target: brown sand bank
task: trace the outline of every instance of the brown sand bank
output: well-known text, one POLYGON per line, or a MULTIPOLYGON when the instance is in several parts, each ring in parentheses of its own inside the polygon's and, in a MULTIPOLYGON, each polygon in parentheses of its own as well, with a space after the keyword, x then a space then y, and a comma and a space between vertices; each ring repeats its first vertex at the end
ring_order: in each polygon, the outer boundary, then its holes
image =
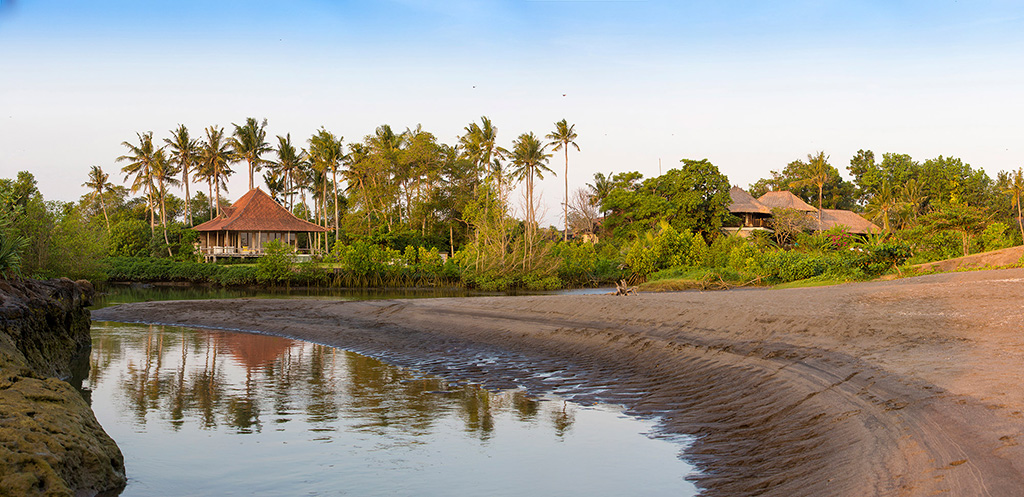
POLYGON ((255 299, 134 303, 92 312, 95 320, 167 323, 251 330, 301 338, 384 356, 434 372, 486 381, 488 385, 519 384, 587 387, 588 396, 621 402, 637 412, 662 415, 668 429, 698 436, 687 454, 703 472, 697 479, 707 495, 836 496, 895 495, 1024 496, 1024 384, 1024 269, 922 276, 895 281, 800 289, 648 294, 632 297, 597 295, 347 302, 255 299))

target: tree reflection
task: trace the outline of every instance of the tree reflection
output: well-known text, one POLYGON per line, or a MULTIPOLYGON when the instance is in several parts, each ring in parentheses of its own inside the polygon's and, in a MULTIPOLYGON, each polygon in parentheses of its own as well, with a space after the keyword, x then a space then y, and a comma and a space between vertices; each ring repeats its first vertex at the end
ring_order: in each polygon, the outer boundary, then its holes
MULTIPOLYGON (((377 433, 398 434, 413 438, 432 433, 440 419, 453 414, 462 420, 464 431, 485 442, 494 434, 497 414, 504 411, 520 422, 536 423, 541 416, 543 403, 521 391, 493 393, 478 386, 453 387, 439 378, 429 377, 361 355, 324 346, 264 335, 205 331, 153 325, 121 325, 107 324, 94 326, 89 378, 90 385, 113 382, 134 423, 141 427, 151 423, 163 423, 176 431, 191 423, 201 429, 216 429, 223 426, 238 434, 260 433, 266 423, 283 430, 283 425, 299 417, 319 439, 328 440, 337 429, 340 418, 348 420, 348 429, 377 433)), ((554 407, 548 416, 560 437, 570 429, 574 421, 573 411, 554 407)))

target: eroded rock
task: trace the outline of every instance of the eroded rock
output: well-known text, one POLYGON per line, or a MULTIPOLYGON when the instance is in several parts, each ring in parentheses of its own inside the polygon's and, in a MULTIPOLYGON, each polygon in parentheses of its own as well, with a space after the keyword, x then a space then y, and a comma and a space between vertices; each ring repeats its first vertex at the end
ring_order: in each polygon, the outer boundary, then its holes
POLYGON ((0 281, 0 496, 65 495, 88 496, 122 487, 125 483, 123 456, 112 439, 103 431, 87 402, 65 379, 70 378, 73 359, 88 351, 90 343, 88 305, 92 295, 92 286, 61 279, 46 281, 0 281))

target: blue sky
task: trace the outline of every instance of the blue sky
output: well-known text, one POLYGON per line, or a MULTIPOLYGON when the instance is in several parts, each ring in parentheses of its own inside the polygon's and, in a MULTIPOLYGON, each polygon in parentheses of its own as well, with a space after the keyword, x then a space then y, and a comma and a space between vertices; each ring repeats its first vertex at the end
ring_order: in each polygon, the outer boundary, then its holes
MULTIPOLYGON (((576 125, 581 151, 570 154, 570 189, 590 181, 594 172, 640 171, 650 177, 686 158, 708 158, 741 187, 819 149, 842 171, 859 148, 908 154, 921 161, 938 155, 957 156, 991 174, 1024 165, 1024 93, 1024 9, 1015 2, 897 1, 482 1, 452 0, 217 2, 0 0, 0 178, 27 169, 35 173, 46 198, 76 200, 91 164, 113 172, 124 141, 150 130, 160 139, 181 122, 198 134, 204 126, 267 117, 270 135, 290 133, 300 143, 322 124, 352 143, 386 122, 399 130, 419 124, 450 144, 467 124, 486 114, 497 124, 500 142, 507 147, 520 132, 546 133, 563 117, 576 125)), ((562 173, 540 185, 548 213, 546 223, 559 224, 562 173)), ((244 192, 246 179, 237 174, 230 185, 232 199, 244 192)), ((562 157, 554 156, 551 169, 562 171, 562 157)))

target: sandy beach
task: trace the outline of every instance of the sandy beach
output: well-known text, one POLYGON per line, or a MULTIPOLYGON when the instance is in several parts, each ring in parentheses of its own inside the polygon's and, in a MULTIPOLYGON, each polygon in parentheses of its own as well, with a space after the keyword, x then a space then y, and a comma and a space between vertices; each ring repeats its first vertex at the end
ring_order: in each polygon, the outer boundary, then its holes
POLYGON ((134 303, 93 311, 93 320, 188 325, 260 332, 314 341, 386 358, 392 362, 500 388, 521 385, 533 390, 578 388, 580 398, 622 403, 637 414, 661 416, 668 430, 697 437, 685 456, 702 471, 696 480, 706 495, 837 496, 1011 496, 1024 494, 1024 342, 1024 268, 934 275, 899 280, 802 289, 664 293, 624 297, 601 295, 470 298, 347 302, 316 300, 266 300, 254 299, 134 303))

